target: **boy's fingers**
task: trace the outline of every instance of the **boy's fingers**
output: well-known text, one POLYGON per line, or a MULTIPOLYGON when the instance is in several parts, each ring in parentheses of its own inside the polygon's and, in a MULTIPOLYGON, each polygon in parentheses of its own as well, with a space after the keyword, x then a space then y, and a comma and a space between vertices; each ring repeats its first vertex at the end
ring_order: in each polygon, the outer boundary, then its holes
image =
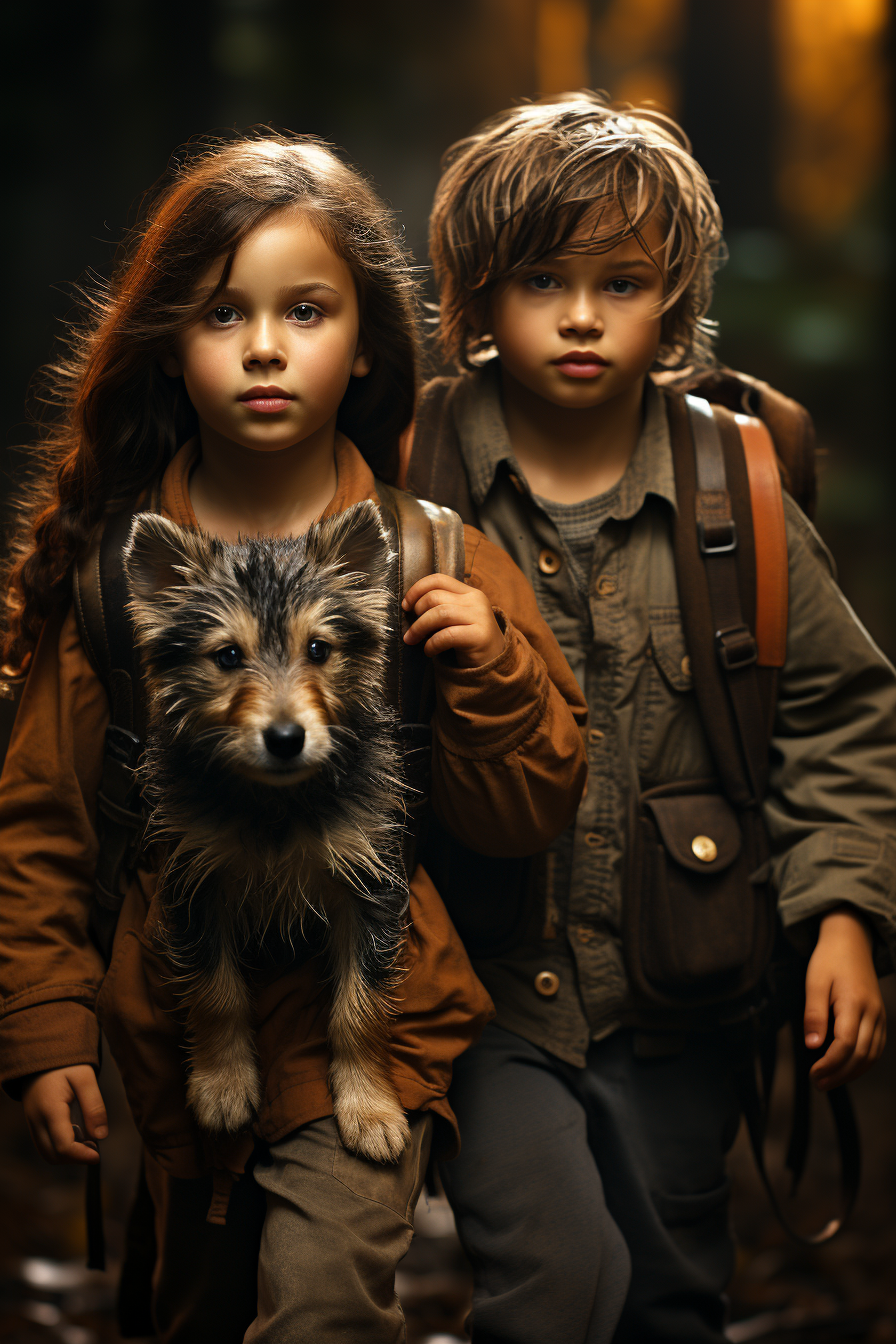
POLYGON ((411 609, 421 597, 432 589, 438 587, 454 594, 460 594, 466 591, 466 585, 451 576, 440 574, 431 574, 418 581, 406 594, 401 605, 406 611, 411 609))
POLYGON ((830 983, 827 977, 814 978, 810 967, 806 980, 806 1005, 804 1013, 804 1031, 806 1046, 811 1049, 819 1048, 824 1041, 828 1028, 830 1001, 830 983))
POLYGON ((853 1060, 860 1022, 860 1014, 855 1006, 842 1007, 836 1015, 834 1033, 834 1039, 822 1058, 810 1069, 810 1074, 816 1082, 827 1087, 835 1086, 841 1080, 840 1075, 853 1060))

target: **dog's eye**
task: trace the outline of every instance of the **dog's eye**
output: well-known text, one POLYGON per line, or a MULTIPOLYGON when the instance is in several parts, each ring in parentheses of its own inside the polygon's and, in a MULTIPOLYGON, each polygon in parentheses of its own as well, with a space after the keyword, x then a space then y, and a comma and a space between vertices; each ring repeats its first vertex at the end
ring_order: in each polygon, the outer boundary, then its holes
POLYGON ((242 652, 238 645, 230 644, 219 649, 215 652, 214 657, 216 664, 223 669, 230 670, 237 668, 242 664, 242 652))
POLYGON ((318 663, 322 663, 326 661, 331 651, 331 645, 322 639, 312 639, 308 645, 308 656, 310 660, 318 663))

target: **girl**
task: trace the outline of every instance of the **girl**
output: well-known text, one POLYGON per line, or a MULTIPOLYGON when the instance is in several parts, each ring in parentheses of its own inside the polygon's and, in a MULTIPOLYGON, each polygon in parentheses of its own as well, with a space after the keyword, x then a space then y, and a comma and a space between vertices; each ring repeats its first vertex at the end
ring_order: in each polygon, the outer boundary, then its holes
MULTIPOLYGON (((94 823, 109 702, 80 642, 71 605, 71 570, 110 510, 158 486, 158 509, 179 524, 233 539, 242 533, 299 535, 313 522, 376 495, 374 475, 394 477, 400 433, 411 418, 415 388, 415 339, 409 274, 389 217, 368 186, 321 142, 272 135, 208 149, 176 171, 132 241, 109 293, 59 369, 60 415, 44 440, 37 494, 26 513, 8 577, 8 622, 1 661, 28 674, 0 787, 0 1078, 22 1099, 34 1142, 49 1162, 94 1162, 96 1153, 74 1135, 70 1107, 78 1102, 90 1140, 103 1141, 108 1125, 95 1077, 100 1025, 106 1032, 143 1139, 158 1249, 153 1281, 155 1325, 164 1341, 401 1340, 405 1329, 393 1287, 438 1116, 442 1150, 453 1146, 453 1115, 445 1099, 453 1059, 473 1041, 492 1011, 431 883, 419 866, 411 878, 410 924, 390 1052, 393 1081, 409 1120, 410 1142, 394 1164, 365 1161, 341 1144, 327 1084, 325 973, 319 958, 255 975, 262 1099, 250 1133, 212 1143, 186 1108, 183 1039, 169 967, 152 946, 154 875, 140 867, 129 879, 108 970, 88 937, 88 918, 98 849, 94 823)), ((478 532, 466 529, 465 582, 433 574, 406 594, 410 641, 437 658, 432 797, 444 823, 485 854, 523 854, 543 847, 570 821, 584 782, 580 694, 520 572, 478 532)))

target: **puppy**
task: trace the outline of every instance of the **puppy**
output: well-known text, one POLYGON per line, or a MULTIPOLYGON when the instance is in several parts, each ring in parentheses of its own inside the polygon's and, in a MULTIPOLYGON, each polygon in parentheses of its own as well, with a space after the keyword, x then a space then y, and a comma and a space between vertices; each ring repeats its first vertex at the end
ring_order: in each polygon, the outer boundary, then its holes
POLYGON ((163 947, 178 976, 190 1045, 189 1104, 203 1127, 231 1132, 248 1125, 261 1097, 252 1027, 253 998, 245 972, 269 943, 305 944, 310 924, 323 931, 333 984, 329 1026, 334 1113, 345 1146, 373 1160, 395 1161, 407 1141, 407 1122, 389 1076, 387 1057, 390 994, 398 980, 408 894, 400 853, 402 788, 395 715, 386 703, 385 686, 390 629, 398 611, 391 583, 396 562, 375 504, 367 501, 310 528, 301 540, 262 538, 230 545, 151 514, 137 515, 124 556, 130 604, 145 670, 149 707, 144 792, 150 807, 149 834, 164 845, 159 880, 163 947))

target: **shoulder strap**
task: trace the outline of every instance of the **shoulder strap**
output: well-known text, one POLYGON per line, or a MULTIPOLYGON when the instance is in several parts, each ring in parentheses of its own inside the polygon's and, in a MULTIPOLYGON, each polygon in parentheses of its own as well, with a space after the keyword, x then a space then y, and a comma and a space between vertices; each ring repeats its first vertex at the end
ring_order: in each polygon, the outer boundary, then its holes
POLYGON ((782 484, 773 442, 765 424, 757 418, 736 414, 735 419, 740 433, 748 478, 754 540, 756 597, 754 630, 757 644, 757 662, 760 667, 782 668, 785 663, 789 605, 787 541, 784 512, 782 484))
POLYGON ((428 499, 436 499, 453 509, 465 523, 479 526, 478 512, 470 491, 468 478, 452 410, 452 403, 458 380, 454 378, 438 378, 431 381, 420 394, 414 424, 404 444, 403 483, 413 495, 428 499))

